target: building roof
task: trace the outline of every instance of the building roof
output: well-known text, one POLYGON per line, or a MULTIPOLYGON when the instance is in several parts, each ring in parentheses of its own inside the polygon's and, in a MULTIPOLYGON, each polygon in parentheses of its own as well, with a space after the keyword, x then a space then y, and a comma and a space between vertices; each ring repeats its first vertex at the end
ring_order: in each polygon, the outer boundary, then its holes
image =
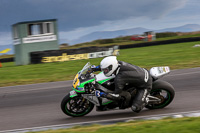
POLYGON ((39 20, 29 21, 19 22, 15 24, 12 25, 15 26, 13 25, 23 24, 34 23, 43 22, 56 21, 58 20, 56 19, 48 19, 44 20, 39 20))

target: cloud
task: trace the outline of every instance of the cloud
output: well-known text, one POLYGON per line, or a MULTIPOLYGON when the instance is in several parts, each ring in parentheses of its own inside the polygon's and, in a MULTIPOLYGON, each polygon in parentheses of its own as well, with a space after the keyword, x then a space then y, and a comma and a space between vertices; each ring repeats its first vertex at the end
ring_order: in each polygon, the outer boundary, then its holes
POLYGON ((19 0, 21 1, 16 0, 10 1, 12 0, 2 0, 3 2, 0 7, 0 17, 3 18, 2 22, 11 24, 22 21, 42 19, 57 18, 59 21, 60 30, 65 31, 69 31, 81 27, 87 27, 99 25, 106 21, 114 21, 126 19, 133 17, 147 17, 151 19, 158 19, 162 17, 168 13, 179 8, 183 7, 188 0, 181 0, 177 1, 171 0, 139 0, 141 1, 135 0, 100 0, 96 1, 92 0, 33 0, 19 0))
POLYGON ((9 45, 13 43, 11 37, 12 39, 11 35, 12 36, 10 32, 0 32, 0 45, 9 45))
POLYGON ((0 16, 1 20, 0 27, 0 44, 1 45, 12 43, 11 38, 11 33, 6 33, 11 31, 11 25, 18 22, 37 20, 50 19, 58 18, 58 23, 60 39, 61 41, 65 40, 67 41, 75 39, 92 32, 106 30, 117 30, 142 26, 146 23, 151 23, 156 21, 154 20, 163 20, 167 14, 169 14, 178 9, 183 8, 187 4, 188 0, 181 0, 177 1, 173 0, 19 0, 1 0, 0 9, 0 16))
POLYGON ((186 2, 186 0, 181 0, 177 1, 171 0, 147 0, 149 1, 143 0, 138 1, 132 0, 103 0, 99 1, 87 0, 81 0, 77 2, 77 0, 72 5, 74 6, 62 4, 66 7, 66 10, 63 10, 63 13, 60 18, 61 18, 62 22, 65 26, 64 30, 71 30, 75 28, 84 27, 88 27, 93 26, 100 25, 104 23, 104 21, 113 21, 124 20, 129 18, 146 17, 150 19, 158 19, 175 10, 180 8, 184 6, 186 2))

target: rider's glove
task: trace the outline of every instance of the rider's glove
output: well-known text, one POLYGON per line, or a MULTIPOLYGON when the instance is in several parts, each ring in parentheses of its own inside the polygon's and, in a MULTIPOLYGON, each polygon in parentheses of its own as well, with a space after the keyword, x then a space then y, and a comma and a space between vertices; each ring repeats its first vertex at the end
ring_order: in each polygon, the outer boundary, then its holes
POLYGON ((97 66, 93 65, 89 68, 87 69, 89 70, 86 72, 91 73, 95 71, 96 71, 96 67, 97 66))
POLYGON ((93 72, 100 71, 101 71, 100 65, 98 66, 92 65, 91 68, 93 71, 93 72))

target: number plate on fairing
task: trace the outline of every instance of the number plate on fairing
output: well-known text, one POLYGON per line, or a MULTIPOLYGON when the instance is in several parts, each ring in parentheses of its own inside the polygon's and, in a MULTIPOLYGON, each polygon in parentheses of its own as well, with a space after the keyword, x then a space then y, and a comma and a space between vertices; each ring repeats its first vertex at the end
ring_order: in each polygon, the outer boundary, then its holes
POLYGON ((70 97, 72 97, 77 96, 77 95, 76 91, 72 90, 71 92, 70 90, 70 97))
POLYGON ((163 67, 154 67, 150 69, 150 73, 153 78, 159 78, 169 73, 170 73, 170 68, 167 66, 163 67))

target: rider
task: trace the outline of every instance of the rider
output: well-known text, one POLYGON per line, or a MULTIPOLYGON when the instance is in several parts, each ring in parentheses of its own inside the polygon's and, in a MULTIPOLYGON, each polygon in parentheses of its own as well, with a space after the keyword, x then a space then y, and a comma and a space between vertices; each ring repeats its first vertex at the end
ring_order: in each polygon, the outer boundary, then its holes
POLYGON ((152 79, 147 70, 139 67, 122 61, 118 61, 116 57, 117 56, 108 56, 110 57, 106 57, 101 61, 100 65, 94 68, 93 67, 93 71, 99 71, 101 70, 104 74, 104 75, 108 77, 113 75, 114 74, 115 75, 115 79, 114 81, 115 85, 115 89, 114 93, 109 93, 101 92, 97 90, 96 92, 96 96, 100 97, 104 97, 109 99, 112 100, 119 102, 124 100, 123 97, 120 96, 120 94, 125 86, 126 85, 128 84, 132 86, 133 87, 137 88, 137 93, 133 100, 133 102, 131 108, 134 112, 140 112, 145 105, 146 101, 146 97, 149 93, 152 87, 152 79))

